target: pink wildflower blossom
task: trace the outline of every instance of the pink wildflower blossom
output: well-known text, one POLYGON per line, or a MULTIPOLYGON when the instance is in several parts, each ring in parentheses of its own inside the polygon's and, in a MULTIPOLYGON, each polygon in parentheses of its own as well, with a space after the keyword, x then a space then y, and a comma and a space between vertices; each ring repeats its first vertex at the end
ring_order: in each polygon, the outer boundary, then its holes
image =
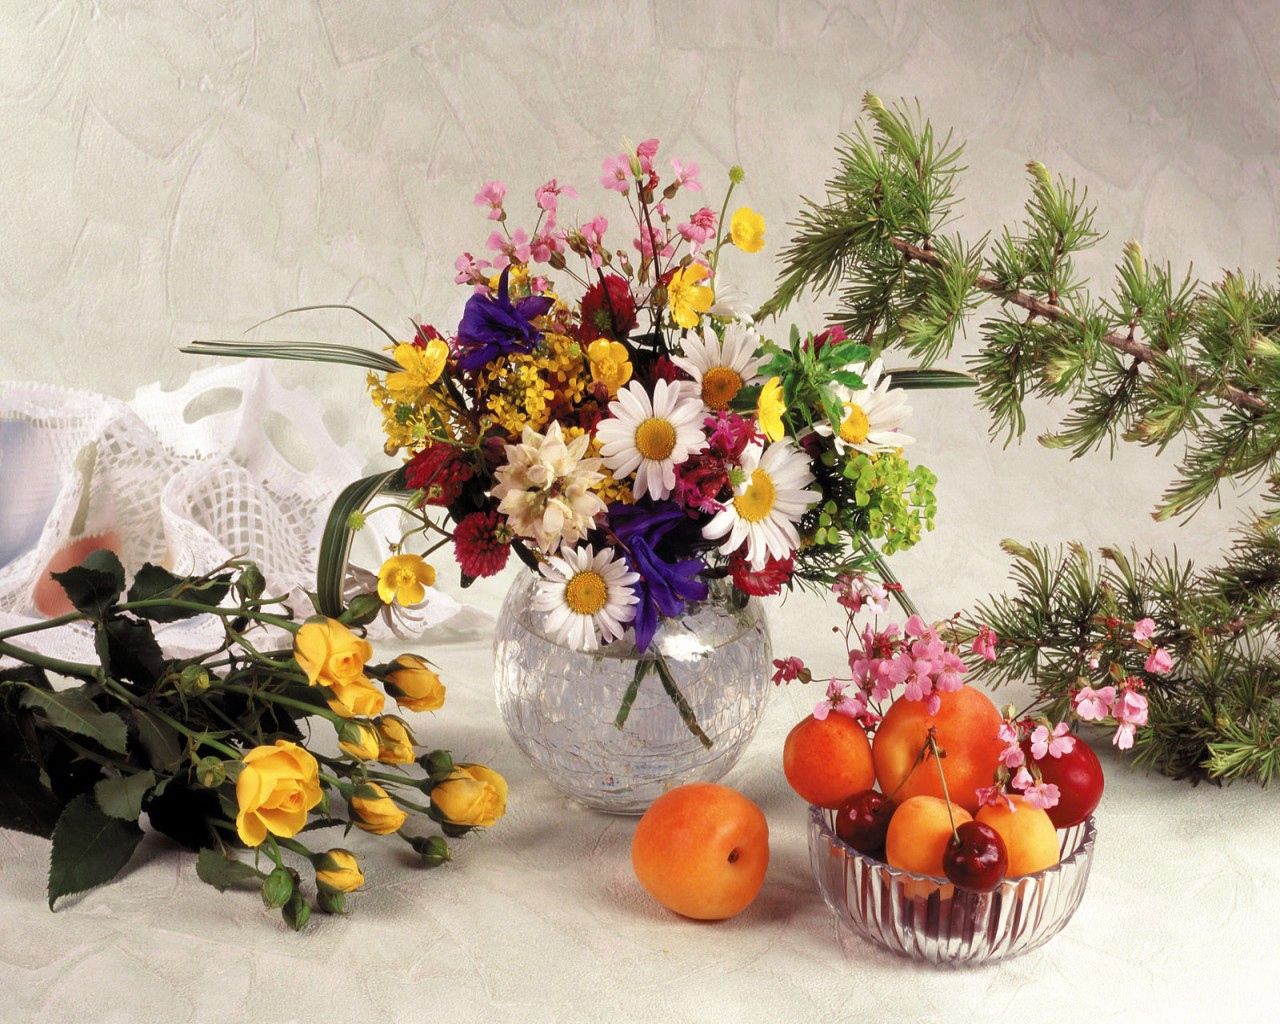
POLYGON ((1077 716, 1085 721, 1103 721, 1110 715, 1112 706, 1116 697, 1116 688, 1110 685, 1100 688, 1084 687, 1074 695, 1073 702, 1077 716))
POLYGON ((831 712, 854 718, 866 710, 865 702, 860 697, 851 697, 847 694, 845 685, 832 679, 828 685, 826 697, 817 704, 813 711, 813 717, 819 720, 825 720, 831 712))
POLYGON ((779 685, 784 682, 790 682, 801 677, 802 673, 806 671, 806 667, 800 658, 792 656, 785 659, 774 659, 773 664, 776 670, 772 677, 772 681, 779 685))
POLYGON ((979 805, 997 807, 1003 805, 1010 810, 1016 809, 1014 804, 1002 787, 996 786, 978 788, 975 792, 979 805))
POLYGON ((1024 788, 1023 795, 1027 805, 1044 810, 1057 806, 1060 800, 1060 791, 1058 785, 1041 781, 1024 788))
POLYGON ((1146 617, 1134 623, 1132 631, 1132 636, 1135 641, 1145 641, 1150 640, 1154 632, 1155 626, 1155 622, 1151 617, 1146 617))
POLYGON ((643 172, 647 175, 653 175, 653 159, 659 146, 659 140, 654 138, 641 141, 636 148, 636 155, 640 163, 643 172))
POLYGON ((673 170, 675 185, 686 189, 691 192, 700 191, 702 187, 699 179, 700 171, 699 165, 692 161, 685 163, 673 158, 670 163, 673 170))
POLYGON ((1075 740, 1069 733, 1069 726, 1064 722, 1059 722, 1051 731, 1042 725, 1036 727, 1031 734, 1031 751, 1034 758, 1041 760, 1048 756, 1058 758, 1074 750, 1075 740))
POLYGON ((716 214, 711 209, 704 207, 692 213, 688 222, 678 224, 677 231, 695 250, 703 245, 714 236, 716 223, 716 214))
POLYGON ((578 193, 574 187, 570 185, 561 186, 554 178, 535 189, 535 198, 537 206, 553 215, 557 212, 558 198, 562 196, 566 198, 578 198, 578 193))
POLYGON ((505 183, 498 181, 488 181, 473 198, 474 205, 489 206, 488 219, 493 220, 501 220, 503 215, 503 202, 507 189, 505 183))
POLYGON ((600 179, 601 185, 606 189, 613 190, 625 195, 629 191, 630 177, 630 163, 627 154, 620 154, 613 157, 606 157, 602 163, 602 175, 600 179))
POLYGON ((971 652, 989 662, 994 662, 996 658, 996 648, 998 641, 998 636, 992 628, 984 624, 980 628, 972 643, 971 652))
POLYGON ((516 229, 508 240, 501 232, 493 231, 486 242, 488 248, 496 253, 492 266, 497 270, 501 270, 512 263, 528 263, 531 254, 529 237, 525 229, 516 229))
POLYGON ((1162 647, 1155 647, 1149 654, 1144 664, 1144 670, 1150 674, 1161 675, 1167 674, 1172 670, 1173 664, 1172 658, 1168 651, 1162 647))

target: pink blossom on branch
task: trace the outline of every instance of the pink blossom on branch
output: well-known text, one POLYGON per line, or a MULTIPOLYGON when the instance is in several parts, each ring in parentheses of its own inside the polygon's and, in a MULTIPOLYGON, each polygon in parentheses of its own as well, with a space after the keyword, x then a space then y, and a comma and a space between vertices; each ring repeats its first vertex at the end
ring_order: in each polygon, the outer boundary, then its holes
POLYGON ((1154 632, 1155 626, 1155 622, 1151 617, 1146 617, 1134 623, 1132 631, 1132 636, 1135 641, 1145 641, 1150 640, 1154 632))
POLYGON ((1060 800, 1060 791, 1057 785, 1041 781, 1027 786, 1022 792, 1027 805, 1044 810, 1057 806, 1060 800))
POLYGON ((972 643, 971 652, 989 662, 996 662, 996 647, 998 643, 998 634, 989 626, 984 624, 980 628, 972 643))
POLYGON ((489 206, 488 219, 493 220, 503 219, 503 202, 507 189, 505 183, 498 181, 488 181, 473 198, 474 205, 489 206))
POLYGON ((701 191, 702 186, 699 179, 700 171, 699 165, 692 161, 685 163, 673 158, 670 162, 674 176, 674 185, 684 188, 691 192, 701 191))
POLYGON ((602 162, 602 175, 600 179, 601 185, 606 189, 613 190, 625 195, 628 192, 631 178, 629 157, 625 154, 620 154, 612 157, 606 157, 602 162))
POLYGON ((773 663, 775 670, 771 680, 778 685, 784 682, 790 682, 802 677, 807 671, 806 667, 800 658, 792 656, 785 659, 774 659, 773 663))
POLYGON ((644 174, 653 175, 653 159, 659 146, 659 140, 654 138, 641 141, 636 148, 636 155, 640 163, 641 168, 644 174))
POLYGON ((850 697, 846 692, 846 686, 832 679, 828 685, 826 697, 815 706, 813 713, 813 717, 819 720, 824 720, 833 712, 852 718, 856 718, 866 710, 866 705, 860 696, 850 697))
POLYGON ((578 193, 572 185, 561 185, 554 178, 535 189, 535 198, 537 206, 553 215, 557 212, 558 198, 562 196, 566 198, 578 198, 578 193))
POLYGON ((492 232, 487 241, 487 248, 497 253, 492 264, 495 270, 501 270, 512 263, 528 263, 531 254, 529 237, 527 231, 518 228, 507 238, 497 231, 492 232))
POLYGON ((1168 674, 1173 669, 1173 659, 1167 650, 1161 647, 1156 647, 1149 654, 1144 664, 1144 671, 1151 674, 1160 675, 1168 674))
POLYGON ((1077 716, 1084 721, 1104 721, 1111 713, 1111 709, 1116 697, 1116 689, 1113 685, 1096 689, 1085 686, 1074 695, 1073 702, 1077 716))
POLYGON ((1058 722, 1051 731, 1041 724, 1032 731, 1030 747, 1034 759, 1041 760, 1047 756, 1058 758, 1071 752, 1075 745, 1075 738, 1070 735, 1068 723, 1058 722))

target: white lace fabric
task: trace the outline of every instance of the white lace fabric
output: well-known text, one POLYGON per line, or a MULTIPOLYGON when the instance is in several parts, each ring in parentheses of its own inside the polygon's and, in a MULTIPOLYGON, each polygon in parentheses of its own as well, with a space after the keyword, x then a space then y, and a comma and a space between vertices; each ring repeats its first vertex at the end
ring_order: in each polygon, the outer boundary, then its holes
MULTIPOLYGON (((342 488, 362 474, 363 460, 353 446, 337 444, 324 425, 316 403, 303 389, 285 389, 264 362, 244 361, 200 371, 173 392, 155 384, 140 388, 131 402, 45 385, 13 382, 0 384, 0 630, 39 621, 35 590, 54 557, 80 538, 109 538, 130 576, 145 562, 160 564, 181 576, 209 571, 233 557, 251 559, 260 566, 270 595, 291 594, 290 606, 305 616, 310 606, 304 592, 314 587, 319 540, 332 503, 342 488)), ((439 625, 468 627, 478 618, 447 594, 432 590, 427 602, 391 623, 380 619, 370 630, 374 636, 415 634, 439 625)), ((78 624, 22 636, 24 647, 66 660, 93 660, 91 630, 78 624)), ((221 636, 220 624, 204 616, 156 627, 157 637, 167 652, 177 657, 207 648, 221 636)), ((372 515, 360 548, 373 559, 386 554, 385 538, 398 535, 395 512, 372 515)))

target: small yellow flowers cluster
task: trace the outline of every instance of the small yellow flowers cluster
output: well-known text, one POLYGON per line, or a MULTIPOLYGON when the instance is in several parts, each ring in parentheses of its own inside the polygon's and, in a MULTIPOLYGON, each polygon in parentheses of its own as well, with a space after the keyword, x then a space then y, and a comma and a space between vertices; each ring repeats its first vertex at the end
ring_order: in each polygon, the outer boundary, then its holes
MULTIPOLYGON (((598 470, 604 478, 589 488, 593 492, 607 505, 614 503, 632 504, 635 500, 631 483, 627 480, 619 481, 601 464, 598 470)), ((600 458, 600 442, 593 437, 585 455, 590 458, 600 458)), ((579 427, 570 427, 563 430, 566 442, 571 441, 586 432, 579 427)))
POLYGON ((586 395, 591 379, 583 351, 575 340, 564 334, 548 332, 532 353, 514 355, 483 371, 477 377, 476 390, 483 408, 481 428, 496 425, 508 434, 519 436, 527 425, 540 432, 549 422, 555 407, 578 405, 586 395))

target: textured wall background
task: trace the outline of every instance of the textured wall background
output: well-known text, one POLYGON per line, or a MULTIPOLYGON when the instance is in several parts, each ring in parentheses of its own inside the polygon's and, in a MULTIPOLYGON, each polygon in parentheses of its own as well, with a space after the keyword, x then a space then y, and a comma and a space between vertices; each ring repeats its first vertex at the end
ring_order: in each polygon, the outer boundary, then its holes
MULTIPOLYGON (((933 118, 969 141, 962 226, 974 236, 1017 214, 1025 194, 1022 165, 1031 156, 1088 184, 1109 237, 1088 267, 1106 272, 1125 237, 1209 273, 1224 265, 1269 273, 1276 255, 1279 134, 1280 27, 1265 2, 1004 4, 755 2, 507 3, 317 2, 24 2, 4 0, 0 41, 0 377, 44 379, 126 397, 149 379, 176 385, 197 363, 176 349, 192 337, 231 337, 262 316, 302 303, 349 300, 390 324, 412 316, 453 324, 467 293, 451 284, 453 257, 464 248, 480 249, 489 225, 469 200, 480 181, 502 176, 530 210, 533 187, 554 174, 579 186, 586 198, 568 209, 585 217, 610 206, 596 183, 600 157, 619 148, 620 137, 661 136, 665 151, 699 161, 709 181, 737 161, 749 170, 743 198, 769 219, 770 243, 762 257, 736 257, 730 268, 755 299, 768 294, 770 263, 801 195, 821 188, 837 132, 852 126, 863 90, 918 97, 933 118)), ((916 454, 940 473, 940 530, 900 562, 903 573, 932 586, 928 603, 937 614, 1003 580, 1002 536, 1173 543, 1195 553, 1217 546, 1234 514, 1204 515, 1181 534, 1146 517, 1170 470, 1138 452, 1078 464, 1029 444, 1002 454, 963 393, 918 399, 916 454)), ((285 366, 281 376, 315 388, 336 433, 360 436, 377 460, 377 437, 354 371, 285 366)), ((334 317, 273 326, 278 335, 378 341, 357 320, 334 317)), ((802 324, 818 324, 820 309, 797 309, 802 324)))

